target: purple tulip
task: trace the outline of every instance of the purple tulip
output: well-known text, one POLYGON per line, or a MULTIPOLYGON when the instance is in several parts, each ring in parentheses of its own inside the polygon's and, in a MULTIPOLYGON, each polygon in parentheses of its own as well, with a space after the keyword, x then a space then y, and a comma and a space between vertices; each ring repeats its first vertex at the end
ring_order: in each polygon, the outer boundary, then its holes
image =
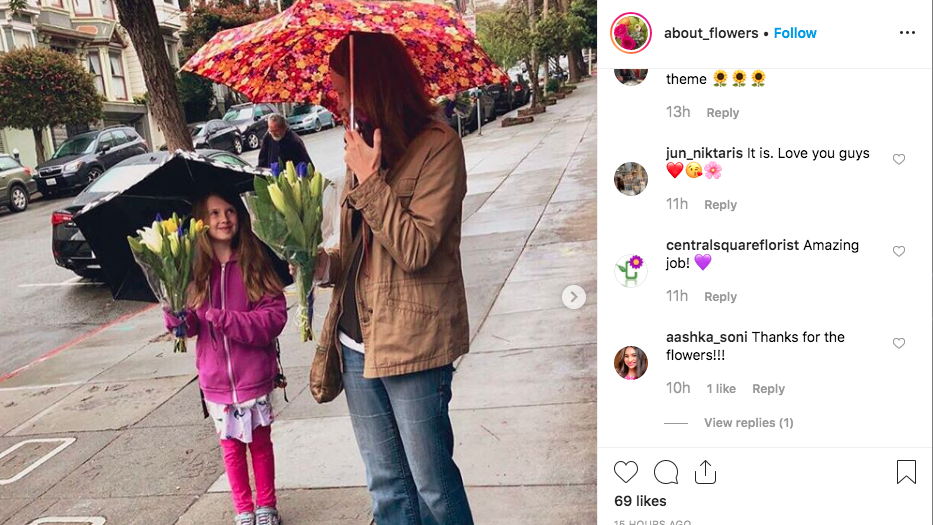
POLYGON ((308 173, 308 167, 307 163, 303 162, 300 162, 297 166, 297 174, 298 178, 303 178, 307 177, 308 173))
POLYGON ((164 220, 160 213, 157 213, 155 217, 155 220, 161 223, 164 220))
POLYGON ((274 177, 278 177, 281 171, 278 162, 273 162, 270 164, 270 168, 274 177))

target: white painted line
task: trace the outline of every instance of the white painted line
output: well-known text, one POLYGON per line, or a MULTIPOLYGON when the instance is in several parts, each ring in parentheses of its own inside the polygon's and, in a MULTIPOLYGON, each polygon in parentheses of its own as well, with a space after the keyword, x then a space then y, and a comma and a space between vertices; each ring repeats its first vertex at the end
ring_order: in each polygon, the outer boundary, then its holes
POLYGON ((76 381, 74 382, 61 383, 53 384, 33 385, 14 387, 5 387, 7 388, 0 387, 0 393, 33 390, 44 390, 52 388, 56 388, 74 386, 79 386, 90 383, 83 381, 76 381))
MULTIPOLYGON (((77 438, 52 438, 48 439, 33 439, 20 442, 0 454, 0 460, 26 445, 32 443, 53 443, 57 442, 61 443, 60 445, 12 477, 5 479, 0 479, 0 486, 13 483, 24 477, 63 450, 75 442, 77 438)), ((41 523, 56 523, 54 521, 41 523)))
POLYGON ((20 284, 19 288, 54 287, 86 286, 101 286, 105 284, 101 282, 66 282, 59 283, 36 283, 20 284))
POLYGON ((40 518, 27 525, 53 524, 51 523, 58 524, 71 523, 76 524, 99 525, 103 525, 106 523, 106 519, 102 517, 48 517, 44 518, 40 518))

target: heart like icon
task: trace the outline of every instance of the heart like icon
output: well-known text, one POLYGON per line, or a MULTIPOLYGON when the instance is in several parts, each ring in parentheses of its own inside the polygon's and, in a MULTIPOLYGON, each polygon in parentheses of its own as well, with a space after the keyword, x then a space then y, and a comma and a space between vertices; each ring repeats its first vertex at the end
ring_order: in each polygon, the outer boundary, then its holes
POLYGON ((901 257, 905 252, 905 247, 903 246, 893 246, 893 251, 896 256, 901 257))
POLYGON ((615 474, 625 483, 627 483, 637 474, 638 468, 637 464, 633 461, 625 462, 627 461, 620 461, 615 464, 614 469, 615 474))
POLYGON ((903 154, 894 154, 893 157, 894 162, 899 165, 903 163, 905 160, 905 155, 903 154))
POLYGON ((904 346, 906 342, 904 338, 894 338, 893 341, 894 346, 899 349, 903 347, 904 346))
POLYGON ((671 162, 667 162, 667 169, 671 175, 675 178, 682 172, 684 165, 680 162, 675 163, 671 162))
POLYGON ((711 262, 711 254, 695 254, 695 260, 696 264, 700 267, 701 270, 705 270, 711 262))

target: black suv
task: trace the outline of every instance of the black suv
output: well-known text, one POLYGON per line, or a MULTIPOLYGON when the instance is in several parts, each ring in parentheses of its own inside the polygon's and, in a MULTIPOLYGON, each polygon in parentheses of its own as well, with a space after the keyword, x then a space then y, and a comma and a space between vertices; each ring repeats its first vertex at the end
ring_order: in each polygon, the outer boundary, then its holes
POLYGON ((34 177, 39 191, 46 197, 68 192, 85 187, 112 166, 130 157, 149 152, 149 147, 133 128, 121 126, 92 131, 71 137, 63 143, 49 160, 37 166, 34 177))
POLYGON ((223 117, 223 121, 235 126, 244 140, 244 149, 254 150, 260 147, 263 138, 268 129, 268 117, 279 112, 270 104, 265 103, 259 104, 248 103, 231 106, 223 117))

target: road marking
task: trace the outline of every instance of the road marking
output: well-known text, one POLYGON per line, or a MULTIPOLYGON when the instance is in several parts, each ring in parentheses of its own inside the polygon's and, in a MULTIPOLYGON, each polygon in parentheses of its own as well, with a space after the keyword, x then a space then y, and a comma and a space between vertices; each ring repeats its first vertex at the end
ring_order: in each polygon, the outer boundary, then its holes
POLYGON ((106 283, 90 282, 80 282, 78 283, 34 283, 22 284, 18 286, 21 288, 48 287, 57 287, 80 286, 101 286, 106 283))
POLYGON ((80 276, 76 276, 59 283, 34 283, 20 284, 19 288, 38 287, 74 286, 101 286, 106 283, 100 282, 88 281, 80 282, 83 278, 80 276))
POLYGON ((41 518, 31 522, 30 525, 69 523, 93 525, 103 525, 106 523, 106 519, 102 517, 48 517, 44 518, 41 518))
POLYGON ((73 386, 79 386, 90 383, 85 381, 76 381, 72 382, 52 384, 30 385, 15 387, 0 388, 0 393, 7 392, 11 392, 31 390, 44 390, 53 388, 57 388, 73 386))
MULTIPOLYGON (((75 442, 77 438, 52 438, 48 439, 34 439, 22 441, 11 447, 2 453, 0 453, 0 459, 4 458, 25 445, 32 443, 50 443, 59 442, 61 444, 50 452, 22 470, 12 477, 5 479, 0 479, 0 485, 7 485, 15 482, 22 478, 37 468, 63 450, 75 442)), ((53 521, 47 523, 55 523, 53 521)))

